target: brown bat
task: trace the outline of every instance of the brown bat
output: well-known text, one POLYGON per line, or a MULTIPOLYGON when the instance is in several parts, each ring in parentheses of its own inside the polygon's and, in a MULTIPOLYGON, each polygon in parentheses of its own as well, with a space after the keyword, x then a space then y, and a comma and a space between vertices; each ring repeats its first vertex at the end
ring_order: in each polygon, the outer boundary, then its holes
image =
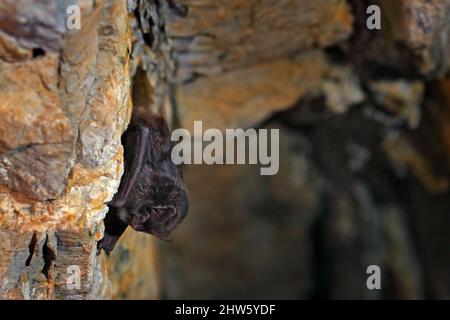
POLYGON ((184 183, 181 168, 173 163, 171 159, 171 154, 173 143, 170 138, 170 131, 164 118, 155 115, 145 116, 133 114, 129 127, 122 136, 122 144, 124 148, 124 171, 118 191, 108 205, 109 211, 105 219, 105 235, 98 245, 99 249, 103 249, 107 252, 111 251, 129 224, 136 231, 148 233, 167 241, 170 234, 185 217, 189 206, 189 197, 187 189, 184 183))

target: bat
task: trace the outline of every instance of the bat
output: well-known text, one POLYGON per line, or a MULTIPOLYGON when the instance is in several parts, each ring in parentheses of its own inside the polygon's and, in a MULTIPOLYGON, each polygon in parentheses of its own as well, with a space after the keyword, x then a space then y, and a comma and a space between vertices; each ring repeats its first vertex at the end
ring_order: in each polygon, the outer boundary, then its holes
POLYGON ((117 192, 108 204, 109 210, 104 221, 105 227, 104 238, 98 242, 99 252, 102 248, 108 253, 112 250, 119 239, 129 225, 137 231, 151 234, 165 241, 170 241, 169 235, 186 216, 189 206, 189 195, 183 180, 181 167, 174 164, 171 159, 171 152, 174 145, 170 138, 170 131, 164 118, 160 116, 134 113, 127 129, 122 136, 122 144, 124 148, 124 172, 117 192))

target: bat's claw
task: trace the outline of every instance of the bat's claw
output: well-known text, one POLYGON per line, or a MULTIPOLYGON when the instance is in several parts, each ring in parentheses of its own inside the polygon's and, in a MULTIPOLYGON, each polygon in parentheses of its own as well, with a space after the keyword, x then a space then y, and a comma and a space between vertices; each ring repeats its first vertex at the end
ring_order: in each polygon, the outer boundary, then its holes
POLYGON ((112 250, 113 250, 118 239, 117 237, 112 237, 105 234, 104 238, 99 241, 97 247, 97 255, 99 255, 101 251, 102 248, 108 256, 112 250))

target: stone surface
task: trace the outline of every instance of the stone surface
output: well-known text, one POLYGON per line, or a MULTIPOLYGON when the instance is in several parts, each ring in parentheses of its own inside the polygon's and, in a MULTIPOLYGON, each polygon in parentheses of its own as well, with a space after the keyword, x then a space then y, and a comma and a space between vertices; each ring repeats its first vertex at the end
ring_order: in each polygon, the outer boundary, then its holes
POLYGON ((449 51, 450 53, 450 25, 448 17, 450 13, 450 3, 446 0, 432 0, 428 1, 414 0, 404 0, 398 1, 380 0, 386 22, 385 26, 388 26, 389 32, 394 40, 404 43, 411 51, 419 71, 423 74, 429 77, 434 77, 445 74, 449 70, 450 64, 449 51))
POLYGON ((308 0, 275 2, 274 1, 234 0, 223 3, 211 1, 185 0, 177 0, 163 6, 161 11, 165 24, 165 28, 168 44, 174 52, 178 66, 177 71, 177 80, 184 81, 195 76, 206 76, 223 73, 231 69, 241 68, 284 57, 299 51, 332 45, 348 37, 352 29, 352 19, 349 7, 345 1, 339 0, 321 0, 312 2, 308 0))
POLYGON ((398 115, 401 118, 406 121, 407 125, 412 129, 417 129, 420 123, 421 115, 421 105, 423 101, 424 91, 425 90, 423 82, 419 81, 409 82, 402 80, 398 80, 396 81, 379 81, 372 83, 370 87, 373 92, 376 101, 381 105, 387 108, 391 112, 398 115))
MULTIPOLYGON (((321 51, 298 56, 298 53, 329 46, 346 39, 350 35, 352 28, 352 18, 348 4, 344 1, 336 0, 314 1, 287 1, 280 3, 269 1, 245 1, 235 0, 226 4, 228 9, 209 1, 177 1, 161 6, 160 11, 164 22, 165 42, 170 51, 170 57, 175 60, 174 82, 178 84, 174 91, 175 105, 179 111, 178 116, 183 126, 191 128, 194 120, 203 120, 208 126, 218 128, 246 126, 259 122, 271 114, 292 105, 305 94, 318 90, 319 82, 328 73, 332 73, 321 51)), ((348 104, 343 97, 333 97, 335 105, 339 104, 339 108, 346 108, 348 104)))
POLYGON ((39 54, 52 53, 57 53, 61 46, 61 40, 64 30, 65 17, 64 16, 65 9, 71 1, 64 0, 58 1, 45 0, 37 2, 32 2, 25 0, 4 0, 0 5, 0 59, 10 62, 27 60, 39 54))
POLYGON ((291 59, 279 60, 254 66, 240 70, 231 71, 221 76, 202 78, 194 82, 179 87, 176 94, 177 102, 180 107, 180 115, 183 125, 192 130, 194 120, 202 120, 205 127, 222 129, 237 127, 245 127, 263 120, 267 115, 280 110, 294 104, 305 92, 314 90, 319 84, 321 78, 327 70, 327 63, 323 54, 318 52, 304 55, 298 59, 291 59))
POLYGON ((363 100, 364 94, 359 87, 359 84, 350 71, 330 64, 325 55, 318 50, 289 59, 279 60, 229 72, 220 76, 201 78, 191 83, 178 87, 176 94, 176 101, 180 108, 179 115, 183 126, 193 131, 194 120, 201 120, 206 128, 218 128, 222 130, 226 128, 245 128, 262 121, 272 114, 294 105, 298 100, 307 95, 316 95, 323 94, 326 98, 326 103, 329 109, 336 113, 342 113, 350 106, 363 100))
POLYGON ((58 94, 57 81, 57 74, 58 60, 56 55, 53 54, 23 62, 12 64, 0 62, 0 102, 0 111, 2 115, 0 122, 0 182, 15 191, 19 191, 25 196, 41 200, 53 199, 63 191, 73 160, 73 146, 76 133, 69 119, 61 109, 61 102, 58 94))
POLYGON ((77 160, 81 163, 92 168, 104 165, 106 161, 116 154, 119 146, 121 133, 125 130, 131 111, 131 102, 129 94, 129 61, 130 35, 128 31, 127 11, 120 5, 107 1, 104 6, 96 7, 92 12, 90 17, 84 17, 83 26, 79 32, 70 32, 65 43, 66 49, 62 51, 62 56, 60 88, 65 110, 77 127, 79 134, 76 147, 77 153, 77 160))
MULTIPOLYGON (((188 219, 175 234, 175 245, 163 245, 163 284, 170 298, 279 298, 411 299, 448 297, 448 286, 437 278, 448 279, 448 260, 443 252, 450 239, 445 229, 449 195, 448 126, 448 81, 442 77, 448 69, 448 1, 435 0, 427 1, 350 1, 355 22, 353 36, 329 43, 331 50, 317 50, 317 42, 310 47, 291 34, 299 46, 295 54, 281 51, 290 48, 291 44, 272 50, 265 56, 264 45, 278 40, 268 31, 261 42, 252 48, 251 36, 242 38, 234 34, 246 34, 246 25, 237 23, 232 32, 217 37, 191 32, 201 27, 207 30, 226 29, 228 12, 223 14, 224 23, 218 27, 213 24, 222 17, 219 9, 208 19, 195 19, 198 11, 214 10, 209 1, 181 2, 163 9, 168 36, 167 43, 173 47, 176 67, 174 97, 181 125, 190 129, 194 120, 203 120, 205 127, 227 128, 263 126, 282 128, 280 160, 293 164, 287 168, 282 166, 277 177, 259 177, 253 167, 187 166, 186 176, 194 202, 188 219), (368 4, 380 4, 382 9, 382 31, 368 31, 365 25, 367 16, 365 10, 368 4), (382 291, 367 291, 367 265, 378 264, 382 271, 382 291), (220 44, 231 36, 237 43, 224 53, 220 44), (233 54, 248 45, 235 61, 233 54), (254 59, 246 61, 248 51, 254 59)), ((314 2, 306 17, 317 18, 314 2)), ((315 35, 307 32, 298 37, 315 35)), ((244 19, 237 13, 237 22, 244 19)))
POLYGON ((440 176, 433 173, 426 157, 421 155, 418 150, 413 147, 406 137, 402 136, 397 133, 391 133, 386 138, 383 144, 383 147, 397 170, 401 171, 407 169, 411 170, 413 174, 420 178, 426 188, 432 193, 439 193, 447 191, 449 188, 449 181, 447 176, 440 176))
POLYGON ((97 242, 103 236, 102 221, 107 211, 106 204, 116 192, 122 172, 122 149, 119 139, 130 117, 129 49, 128 17, 125 2, 101 1, 94 6, 82 3, 82 30, 61 30, 59 22, 64 22, 65 6, 58 7, 49 1, 34 7, 6 2, 0 8, 1 14, 8 14, 19 24, 16 30, 1 24, 2 33, 15 38, 17 47, 8 51, 2 50, 0 74, 1 146, 0 174, 1 180, 0 197, 1 251, 0 268, 1 276, 0 297, 27 299, 79 299, 112 297, 113 290, 101 256, 97 256, 97 242), (80 272, 80 287, 70 287, 71 271, 74 265, 80 272), (43 51, 37 56, 26 54, 26 50, 33 50, 36 45, 43 51), (33 24, 38 26, 32 35, 20 29, 28 30, 33 24))
POLYGON ((125 233, 107 259, 107 274, 112 286, 112 299, 125 299, 129 300, 138 299, 160 299, 163 295, 163 289, 161 285, 161 271, 164 267, 161 263, 160 256, 155 243, 161 241, 145 234, 135 232, 132 228, 128 228, 125 233))
POLYGON ((29 299, 278 298, 400 299, 449 298, 450 261, 446 253, 449 247, 450 143, 449 26, 449 2, 445 0, 303 0, 269 1, 161 0, 41 1, 37 2, 5 0, 0 5, 0 298, 29 299), (190 214, 174 235, 174 242, 166 243, 128 229, 110 256, 97 255, 96 244, 103 236, 103 220, 122 173, 122 151, 120 137, 129 120, 132 107, 165 115, 171 126, 191 127, 194 120, 204 120, 204 128, 264 127, 281 129, 279 175, 262 177, 257 166, 186 166, 186 180, 192 196, 190 214), (82 8, 81 30, 65 30, 66 5, 77 2, 82 8), (370 32, 365 26, 368 4, 380 4, 382 11, 382 30, 370 32), (382 291, 368 291, 366 284, 368 264, 382 267, 382 291), (81 275, 80 288, 72 288, 66 284, 72 280, 74 265, 81 275))
POLYGON ((426 74, 443 74, 450 69, 450 22, 448 18, 450 14, 450 3, 445 0, 436 0, 425 2, 424 1, 405 1, 404 5, 405 19, 405 26, 408 45, 412 48, 419 59, 420 63, 420 70, 426 74))

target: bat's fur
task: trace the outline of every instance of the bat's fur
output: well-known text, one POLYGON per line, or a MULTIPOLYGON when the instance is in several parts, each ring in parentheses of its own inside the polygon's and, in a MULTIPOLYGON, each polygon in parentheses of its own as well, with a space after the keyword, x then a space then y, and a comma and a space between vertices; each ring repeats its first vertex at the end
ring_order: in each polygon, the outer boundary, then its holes
POLYGON ((124 147, 125 162, 124 173, 117 193, 109 204, 110 209, 105 220, 105 236, 99 243, 99 247, 108 252, 112 250, 120 237, 128 225, 139 231, 152 234, 161 239, 168 240, 169 235, 188 213, 189 195, 183 180, 181 168, 172 163, 171 152, 174 143, 170 140, 170 132, 166 122, 163 117, 138 115, 134 114, 128 128, 122 137, 122 143, 124 147))

